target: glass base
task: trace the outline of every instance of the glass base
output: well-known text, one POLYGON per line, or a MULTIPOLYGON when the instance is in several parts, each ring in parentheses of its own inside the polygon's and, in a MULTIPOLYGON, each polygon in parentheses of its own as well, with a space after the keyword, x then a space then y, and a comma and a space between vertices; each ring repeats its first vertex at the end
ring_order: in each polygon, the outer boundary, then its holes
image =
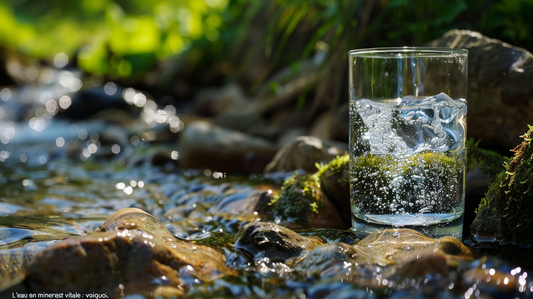
POLYGON ((451 214, 444 215, 430 214, 411 215, 407 214, 400 214, 396 215, 367 215, 362 219, 352 214, 352 229, 359 238, 363 238, 372 233, 377 231, 381 231, 386 229, 403 228, 407 228, 415 230, 421 233, 434 238, 439 238, 445 236, 451 236, 461 240, 463 232, 463 213, 459 216, 451 214), (391 222, 395 223, 394 225, 386 224, 391 222), (421 222, 424 220, 428 222, 421 222))

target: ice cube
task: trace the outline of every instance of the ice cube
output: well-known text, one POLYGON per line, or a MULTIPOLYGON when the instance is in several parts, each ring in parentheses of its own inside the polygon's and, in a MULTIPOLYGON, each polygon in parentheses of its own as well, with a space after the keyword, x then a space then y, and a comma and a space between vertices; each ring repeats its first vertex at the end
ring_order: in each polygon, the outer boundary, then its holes
POLYGON ((444 103, 449 107, 457 106, 456 105, 456 101, 455 101, 445 93, 440 93, 434 97, 437 103, 444 103))
POLYGON ((375 155, 398 154, 404 153, 407 147, 401 137, 398 136, 391 126, 392 117, 395 105, 385 104, 363 99, 358 101, 355 106, 359 115, 361 118, 367 131, 362 136, 365 141, 370 147, 370 152, 375 155))

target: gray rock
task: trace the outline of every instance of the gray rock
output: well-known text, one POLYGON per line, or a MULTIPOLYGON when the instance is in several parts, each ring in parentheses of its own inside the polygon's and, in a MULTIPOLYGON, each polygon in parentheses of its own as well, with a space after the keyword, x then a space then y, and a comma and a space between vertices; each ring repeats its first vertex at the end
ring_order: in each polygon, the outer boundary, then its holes
POLYGON ((340 142, 324 141, 316 137, 304 136, 299 136, 286 144, 277 152, 273 160, 265 167, 265 173, 271 173, 281 171, 289 171, 301 169, 309 173, 314 173, 317 169, 315 165, 317 163, 327 163, 337 156, 342 154, 348 150, 348 145, 340 142))
POLYGON ((484 146, 505 151, 513 147, 520 142, 520 136, 533 118, 533 70, 533 55, 525 49, 513 46, 495 39, 491 39, 476 32, 465 30, 453 30, 446 33, 442 38, 429 42, 426 46, 439 47, 464 48, 469 50, 468 61, 468 136, 477 139, 481 139, 484 146))
POLYGON ((207 168, 216 171, 230 173, 240 172, 253 173, 260 173, 267 163, 273 158, 276 153, 277 147, 273 144, 261 138, 255 137, 236 131, 227 129, 202 121, 195 121, 188 125, 181 134, 179 143, 180 155, 180 165, 184 168, 207 168))

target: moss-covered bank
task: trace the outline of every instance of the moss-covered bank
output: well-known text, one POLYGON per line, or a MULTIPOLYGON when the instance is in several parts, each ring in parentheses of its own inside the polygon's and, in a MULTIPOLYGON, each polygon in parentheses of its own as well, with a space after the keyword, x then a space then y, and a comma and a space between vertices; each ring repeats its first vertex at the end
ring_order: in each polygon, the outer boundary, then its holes
POLYGON ((505 164, 505 171, 501 173, 490 187, 485 197, 480 204, 476 212, 477 216, 471 226, 472 233, 489 235, 493 235, 506 242, 510 242, 523 245, 533 245, 533 149, 532 145, 533 131, 533 126, 529 126, 529 131, 523 135, 524 141, 513 150, 515 154, 511 162, 505 164))

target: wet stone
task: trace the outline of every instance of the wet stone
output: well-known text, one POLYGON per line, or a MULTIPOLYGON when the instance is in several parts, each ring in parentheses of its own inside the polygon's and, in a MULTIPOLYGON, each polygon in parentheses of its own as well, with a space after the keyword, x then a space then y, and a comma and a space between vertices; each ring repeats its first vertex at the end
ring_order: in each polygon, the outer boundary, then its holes
POLYGON ((272 223, 258 222, 254 222, 244 225, 236 236, 236 241, 233 247, 251 260, 257 262, 265 258, 269 258, 271 262, 282 262, 286 264, 290 264, 304 256, 311 250, 325 243, 322 239, 315 237, 308 237, 300 235, 293 231, 284 227, 272 223))
POLYGON ((381 232, 375 232, 366 237, 356 244, 357 259, 362 262, 379 264, 384 266, 387 265, 403 263, 413 257, 421 255, 428 252, 433 252, 442 254, 448 259, 456 259, 473 260, 473 255, 467 247, 458 240, 452 237, 445 237, 438 239, 431 238, 411 229, 388 229, 381 232))
POLYGON ((295 265, 294 269, 303 273, 307 276, 316 275, 321 275, 324 271, 326 269, 337 263, 355 262, 355 257, 357 253, 353 246, 343 243, 336 243, 334 244, 329 244, 318 246, 295 265))
POLYGON ((211 281, 226 275, 235 275, 234 271, 226 266, 224 256, 212 248, 176 238, 152 215, 135 208, 128 208, 119 211, 111 216, 101 227, 101 232, 93 233, 85 236, 69 238, 53 245, 38 254, 22 271, 25 275, 25 284, 37 291, 47 290, 64 291, 106 291, 112 294, 118 292, 121 284, 123 291, 140 292, 151 291, 160 286, 171 286, 179 293, 188 287, 183 277, 193 277, 202 281, 211 281))

